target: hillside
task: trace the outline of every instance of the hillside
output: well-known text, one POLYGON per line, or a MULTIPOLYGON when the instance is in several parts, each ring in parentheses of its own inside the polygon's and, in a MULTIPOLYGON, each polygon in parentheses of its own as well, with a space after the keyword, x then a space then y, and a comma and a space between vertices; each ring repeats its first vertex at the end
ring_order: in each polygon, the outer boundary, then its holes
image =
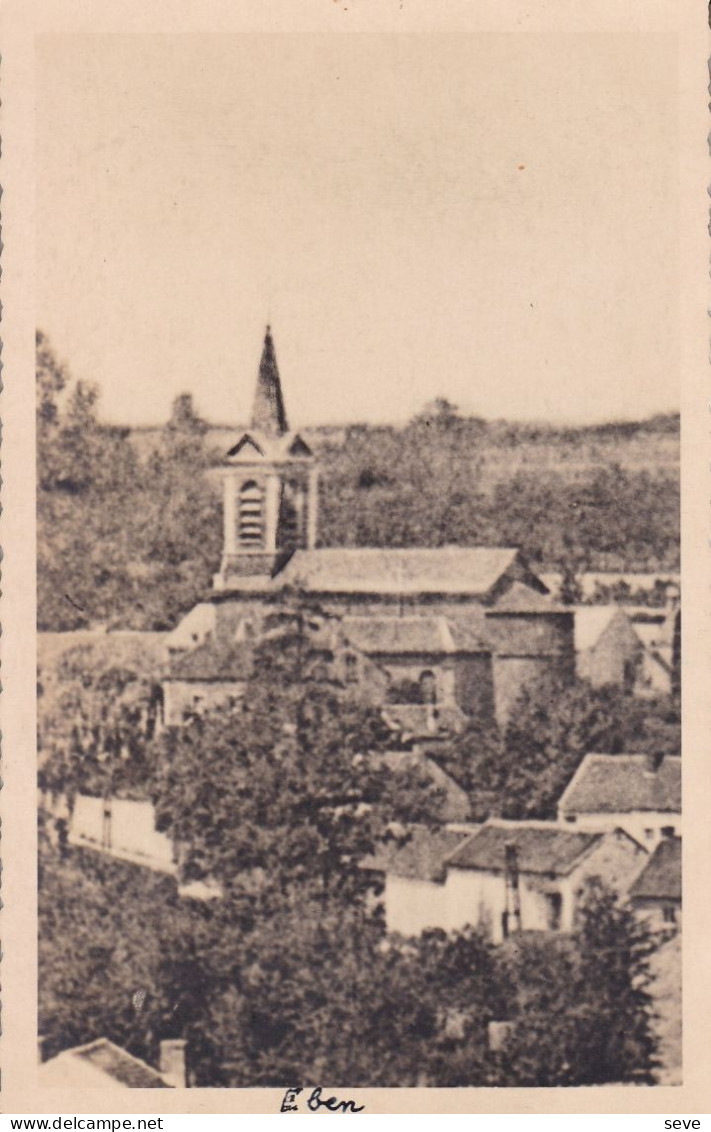
MULTIPOLYGON (((667 414, 636 422, 622 422, 588 426, 562 427, 462 418, 457 432, 469 450, 468 459, 480 462, 479 472, 485 489, 518 471, 556 469, 570 479, 584 477, 593 468, 615 464, 629 471, 646 471, 655 474, 667 468, 673 475, 678 472, 680 452, 679 419, 678 414, 667 414)), ((312 448, 330 464, 340 456, 350 463, 382 459, 389 446, 407 444, 413 426, 331 425, 299 430, 312 448)), ((234 438, 246 425, 236 424, 208 424, 205 434, 206 446, 218 455, 227 449, 234 438)), ((163 429, 157 425, 128 429, 132 444, 139 455, 145 458, 159 446, 163 429)))
MULTIPOLYGON (((302 431, 321 461, 320 538, 323 545, 385 545, 500 544, 520 546, 541 569, 649 572, 678 569, 679 507, 679 417, 671 414, 644 421, 562 428, 440 415, 419 417, 406 426, 333 426, 302 431)), ((239 426, 208 426, 203 439, 213 466, 241 430, 239 426)), ((132 430, 131 443, 144 459, 160 444, 160 429, 132 430)))

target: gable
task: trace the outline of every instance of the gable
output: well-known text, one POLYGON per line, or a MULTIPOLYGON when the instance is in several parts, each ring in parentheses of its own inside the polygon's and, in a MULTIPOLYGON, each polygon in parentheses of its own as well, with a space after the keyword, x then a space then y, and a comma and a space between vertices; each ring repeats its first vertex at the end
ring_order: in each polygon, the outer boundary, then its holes
POLYGON ((633 655, 641 651, 642 643, 626 613, 622 609, 618 609, 614 614, 600 635, 595 647, 610 649, 616 653, 625 657, 633 655))
POLYGON ((288 449, 288 455, 296 457, 305 457, 309 458, 313 457, 312 451, 300 435, 297 434, 288 449))
POLYGON ((239 441, 227 453, 227 458, 234 458, 241 454, 250 456, 257 455, 263 458, 265 453, 258 443, 249 433, 245 433, 239 441))

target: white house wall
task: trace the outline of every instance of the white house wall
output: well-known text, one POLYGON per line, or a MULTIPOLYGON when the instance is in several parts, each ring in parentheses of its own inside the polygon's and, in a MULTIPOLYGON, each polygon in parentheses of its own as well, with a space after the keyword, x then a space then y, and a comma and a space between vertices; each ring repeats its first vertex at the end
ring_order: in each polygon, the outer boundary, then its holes
POLYGON ((647 849, 636 840, 631 840, 619 828, 611 832, 588 854, 568 878, 573 894, 577 893, 583 883, 589 878, 598 877, 617 892, 624 894, 648 862, 649 856, 647 849))
MULTIPOLYGON (((445 885, 446 903, 446 927, 450 930, 458 930, 468 925, 479 927, 491 935, 492 942, 500 942, 503 938, 503 914, 506 910, 506 888, 503 874, 483 871, 451 868, 448 872, 445 885)), ((519 892, 521 915, 521 925, 524 930, 547 930, 549 923, 549 904, 537 878, 520 875, 519 892)), ((557 886, 553 885, 547 890, 555 891, 557 886)))
POLYGON ((154 807, 151 802, 115 799, 110 802, 110 823, 105 823, 103 799, 79 794, 76 798, 69 830, 70 844, 100 849, 113 856, 162 871, 173 872, 174 865, 172 841, 164 834, 155 830, 154 807))
POLYGON ((447 920, 444 884, 421 879, 399 877, 388 873, 382 898, 386 912, 387 930, 409 936, 418 935, 426 929, 439 928, 445 929, 447 920))

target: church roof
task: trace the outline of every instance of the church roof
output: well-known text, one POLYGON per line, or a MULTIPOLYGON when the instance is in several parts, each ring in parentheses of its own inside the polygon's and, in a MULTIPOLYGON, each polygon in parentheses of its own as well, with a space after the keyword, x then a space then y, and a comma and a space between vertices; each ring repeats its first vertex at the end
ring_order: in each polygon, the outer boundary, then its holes
POLYGON ((464 630, 460 634, 456 626, 443 617, 410 616, 406 617, 355 617, 345 617, 341 624, 345 635, 354 647, 367 654, 448 654, 465 651, 481 651, 486 648, 479 637, 464 630))
POLYGON ((379 548, 324 548, 316 550, 297 550, 278 576, 279 583, 299 586, 317 592, 398 595, 430 593, 447 593, 486 597, 516 560, 518 553, 517 549, 481 547, 442 547, 409 549, 379 548))
POLYGON ((252 413, 251 425, 253 429, 270 437, 282 436, 288 432, 287 420, 273 340, 270 327, 267 326, 259 368, 252 413))

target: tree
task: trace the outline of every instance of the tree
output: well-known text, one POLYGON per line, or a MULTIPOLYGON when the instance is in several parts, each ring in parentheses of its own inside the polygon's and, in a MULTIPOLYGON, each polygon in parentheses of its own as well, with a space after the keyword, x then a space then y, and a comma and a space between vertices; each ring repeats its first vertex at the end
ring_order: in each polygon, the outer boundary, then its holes
POLYGON ((597 878, 590 878, 578 894, 578 923, 571 938, 548 936, 516 938, 516 946, 509 949, 510 983, 515 992, 509 1006, 511 1031, 498 1065, 500 1083, 525 1086, 590 1085, 629 1082, 648 1085, 654 1081, 655 1041, 652 1030, 653 1004, 649 989, 649 958, 655 945, 649 929, 597 878))
POLYGON ((182 612, 193 606, 209 583, 221 550, 221 522, 218 493, 207 475, 214 458, 205 441, 207 426, 198 416, 188 394, 177 399, 156 451, 140 461, 127 429, 107 425, 99 419, 99 388, 89 382, 72 382, 66 368, 57 361, 45 336, 37 332, 38 522, 38 624, 41 629, 89 628, 98 623, 141 629, 168 629, 182 612))
POLYGON ((134 496, 140 479, 137 459, 126 430, 102 424, 98 418, 98 388, 85 382, 72 382, 66 369, 57 361, 45 337, 37 333, 38 460, 38 624, 40 628, 73 629, 108 619, 129 599, 133 588, 129 575, 132 550, 130 536, 131 516, 138 512, 134 496))
POLYGON ((160 687, 131 668, 115 665, 104 667, 98 662, 90 646, 78 646, 64 654, 56 685, 42 689, 39 736, 40 763, 38 777, 40 788, 55 795, 64 794, 71 803, 78 792, 104 797, 133 793, 145 798, 151 775, 148 752, 160 711, 160 687))
POLYGON ((55 477, 52 464, 56 439, 59 427, 60 415, 59 401, 68 381, 68 375, 65 366, 58 361, 42 331, 36 331, 36 432, 38 476, 38 485, 41 491, 51 485, 55 477))
POLYGON ((534 693, 524 691, 518 699, 505 726, 501 731, 491 722, 473 719, 462 733, 453 737, 437 757, 439 762, 468 793, 473 819, 483 820, 490 815, 516 819, 531 818, 555 818, 558 799, 585 755, 590 752, 618 753, 655 751, 678 756, 681 732, 678 697, 636 698, 614 684, 596 688, 582 680, 565 687, 552 677, 534 693))
POLYGON ((158 745, 154 795, 158 823, 181 847, 185 876, 215 877, 231 895, 239 893, 260 905, 302 893, 342 907, 363 901, 372 887, 372 877, 360 867, 394 821, 437 813, 441 799, 411 768, 396 773, 377 758, 388 737, 379 711, 356 700, 331 672, 333 656, 329 626, 298 607, 281 611, 254 650, 252 673, 242 699, 230 708, 196 715, 182 727, 165 732, 158 745))
POLYGON ((105 1036, 141 1057, 150 1056, 152 1037, 151 1005, 160 995, 157 975, 160 968, 162 941, 181 930, 173 927, 173 918, 181 916, 173 881, 150 871, 124 865, 89 852, 73 850, 69 858, 61 861, 41 838, 39 902, 39 1031, 45 1040, 44 1056, 105 1036))

